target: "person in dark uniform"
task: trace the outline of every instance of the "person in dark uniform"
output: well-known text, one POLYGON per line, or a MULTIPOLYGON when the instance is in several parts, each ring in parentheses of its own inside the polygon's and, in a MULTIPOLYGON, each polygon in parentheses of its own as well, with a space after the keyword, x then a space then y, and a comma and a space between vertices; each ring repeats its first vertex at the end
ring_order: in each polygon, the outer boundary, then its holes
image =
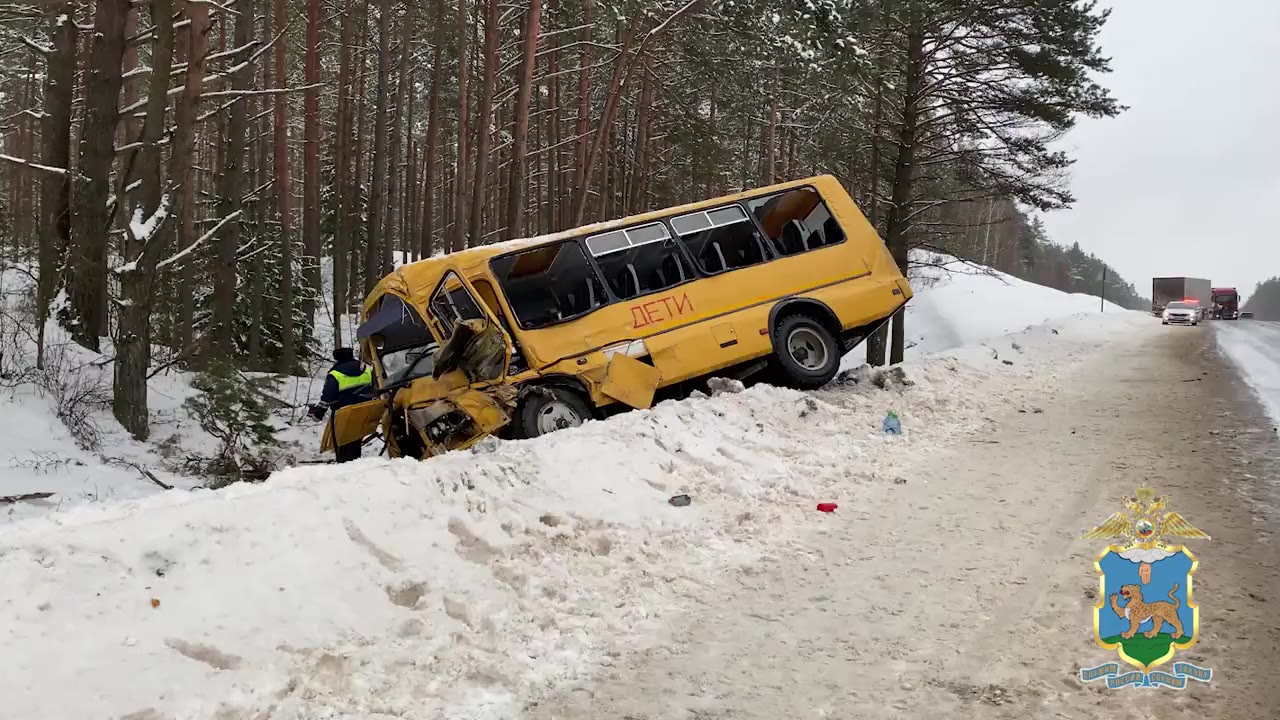
MULTIPOLYGON (((372 368, 366 367, 356 358, 352 349, 347 347, 334 349, 333 356, 335 363, 329 372, 322 390, 321 402, 311 407, 310 415, 318 420, 323 419, 327 409, 335 412, 344 407, 366 401, 370 398, 369 391, 372 386, 372 368)), ((336 447, 336 461, 341 463, 361 458, 362 441, 359 440, 336 447)))

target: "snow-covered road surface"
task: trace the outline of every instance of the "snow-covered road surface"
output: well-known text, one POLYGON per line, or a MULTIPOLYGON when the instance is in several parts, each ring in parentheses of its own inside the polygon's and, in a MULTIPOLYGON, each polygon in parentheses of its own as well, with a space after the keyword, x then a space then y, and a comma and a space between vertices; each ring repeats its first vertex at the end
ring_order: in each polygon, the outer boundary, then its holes
POLYGON ((1088 363, 1045 384, 1025 408, 1009 408, 941 452, 919 454, 894 467, 906 485, 858 486, 836 517, 812 517, 808 530, 760 559, 698 589, 658 641, 623 653, 603 675, 552 698, 527 715, 532 720, 587 720, 597 718, 856 718, 863 720, 910 718, 1082 718, 1110 719, 1275 717, 1280 698, 1272 673, 1280 657, 1280 559, 1273 548, 1280 517, 1270 483, 1278 468, 1276 437, 1257 428, 1261 413, 1229 365, 1222 363, 1207 332, 1135 330, 1135 337, 1097 353, 1088 363), (1079 536, 1118 509, 1118 497, 1146 483, 1171 496, 1174 508, 1213 537, 1192 544, 1201 561, 1194 586, 1204 628, 1198 645, 1178 657, 1216 670, 1213 683, 1181 692, 1102 689, 1079 682, 1077 671, 1116 658, 1092 644, 1092 608, 1098 588, 1092 565, 1099 544, 1079 536), (1218 436, 1205 436, 1205 418, 1217 418, 1218 436))
POLYGON ((1274 422, 1280 425, 1280 323, 1247 320, 1232 322, 1216 322, 1211 324, 1223 350, 1239 368, 1249 384, 1258 395, 1274 422))

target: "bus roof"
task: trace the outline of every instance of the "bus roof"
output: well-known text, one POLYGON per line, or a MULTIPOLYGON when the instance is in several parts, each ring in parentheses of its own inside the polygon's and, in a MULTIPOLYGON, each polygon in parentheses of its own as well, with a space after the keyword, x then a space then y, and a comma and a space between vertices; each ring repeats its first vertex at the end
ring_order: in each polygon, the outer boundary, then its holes
POLYGON ((807 178, 743 191, 733 194, 617 219, 595 223, 541 236, 508 240, 438 255, 402 265, 381 279, 369 293, 363 305, 364 317, 368 316, 384 294, 391 293, 406 297, 414 306, 425 307, 428 297, 448 268, 452 267, 467 275, 479 265, 483 265, 496 256, 562 241, 570 238, 607 231, 611 229, 657 220, 673 215, 806 185, 843 189, 838 180, 829 174, 807 178))

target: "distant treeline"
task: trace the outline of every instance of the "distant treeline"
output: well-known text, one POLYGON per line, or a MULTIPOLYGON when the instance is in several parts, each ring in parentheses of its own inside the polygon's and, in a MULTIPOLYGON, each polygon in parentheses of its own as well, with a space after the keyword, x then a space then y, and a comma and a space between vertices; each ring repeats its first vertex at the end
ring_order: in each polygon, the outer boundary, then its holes
POLYGON ((1258 284, 1245 302, 1242 311, 1254 313, 1255 319, 1264 320, 1280 321, 1280 277, 1273 277, 1258 284))
POLYGON ((941 213, 937 223, 931 228, 934 232, 922 245, 1005 273, 1032 282, 1067 292, 1100 296, 1105 285, 1105 298, 1128 309, 1149 310, 1151 300, 1139 294, 1135 287, 1097 256, 1082 250, 1077 242, 1069 247, 1050 241, 1040 218, 1029 215, 1009 199, 976 199, 953 203, 941 213))

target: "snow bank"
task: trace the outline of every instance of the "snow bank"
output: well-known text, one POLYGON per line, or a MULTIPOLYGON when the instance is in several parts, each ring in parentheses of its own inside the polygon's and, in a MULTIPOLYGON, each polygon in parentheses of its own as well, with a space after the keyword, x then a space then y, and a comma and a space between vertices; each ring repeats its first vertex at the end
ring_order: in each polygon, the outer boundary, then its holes
MULTIPOLYGON (((917 293, 906 309, 907 357, 919 357, 925 354, 954 348, 1014 332, 1026 327, 1072 316, 1110 312, 1131 313, 1120 306, 1108 302, 1104 311, 1098 297, 1066 293, 986 268, 962 263, 951 258, 920 253, 915 258, 921 262, 936 263, 913 268, 911 281, 917 293)), ((860 363, 865 351, 857 348, 845 363, 851 366, 860 363)))
MULTIPOLYGON (((147 442, 136 442, 113 417, 110 408, 114 348, 106 337, 100 354, 76 345, 53 318, 46 323, 44 369, 36 369, 36 338, 30 327, 33 273, 26 267, 11 265, 0 268, 0 408, 7 431, 0 438, 0 498, 39 493, 50 497, 0 505, 0 523, 58 512, 82 504, 145 497, 163 491, 156 481, 185 490, 205 483, 184 468, 188 457, 213 454, 217 444, 182 405, 197 392, 191 386, 192 374, 170 366, 147 380, 152 434, 147 442)), ((307 377, 283 378, 276 397, 283 404, 275 419, 282 458, 315 459, 321 424, 305 416, 305 407, 318 399, 328 358, 313 358, 307 377)), ((317 311, 319 336, 331 336, 333 324, 327 307, 317 311)), ((331 276, 330 263, 325 261, 326 283, 331 276)))
POLYGON ((927 489, 897 483, 904 462, 983 426, 984 418, 1026 406, 1039 398, 1046 377, 1108 339, 1153 330, 1148 317, 1120 313, 1062 321, 882 373, 859 369, 816 394, 764 387, 661 405, 530 441, 496 442, 424 462, 368 459, 345 466, 299 468, 278 473, 265 484, 159 495, 120 503, 87 505, 6 526, 0 548, 0 629, 10 661, 0 685, 0 718, 425 717, 518 719, 526 702, 613 663, 607 647, 644 642, 683 601, 690 586, 714 587, 726 567, 750 565, 820 522, 837 522, 870 496, 927 489), (885 436, 878 428, 888 408, 903 418, 904 436, 885 436), (814 512, 817 501, 841 504, 835 517, 814 512), (689 493, 693 504, 675 508, 669 497, 689 493))

